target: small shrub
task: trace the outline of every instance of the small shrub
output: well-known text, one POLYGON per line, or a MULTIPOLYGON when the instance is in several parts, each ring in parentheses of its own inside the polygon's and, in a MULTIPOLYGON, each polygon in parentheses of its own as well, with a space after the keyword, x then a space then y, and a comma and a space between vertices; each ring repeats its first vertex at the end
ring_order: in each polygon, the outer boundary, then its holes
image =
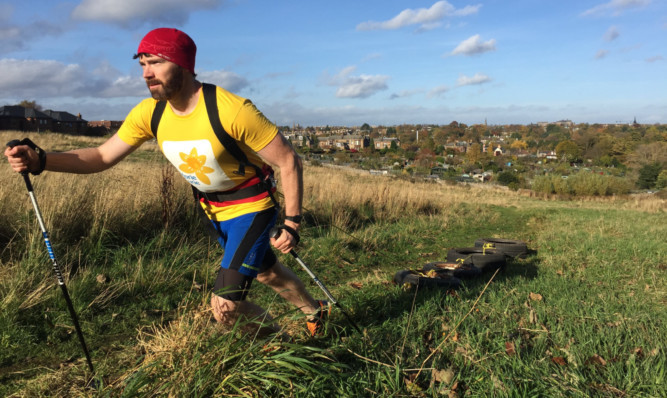
POLYGON ((497 179, 498 183, 502 184, 503 185, 508 186, 511 184, 517 185, 517 189, 520 181, 519 177, 513 172, 509 171, 504 171, 500 173, 499 172, 497 179))
POLYGON ((537 176, 533 182, 532 189, 537 192, 552 194, 584 196, 605 196, 626 194, 631 191, 632 185, 627 179, 619 177, 601 175, 592 173, 581 172, 565 178, 554 175, 537 176))
POLYGON ((667 188, 667 169, 661 171, 657 178, 655 187, 659 190, 666 188, 667 188))

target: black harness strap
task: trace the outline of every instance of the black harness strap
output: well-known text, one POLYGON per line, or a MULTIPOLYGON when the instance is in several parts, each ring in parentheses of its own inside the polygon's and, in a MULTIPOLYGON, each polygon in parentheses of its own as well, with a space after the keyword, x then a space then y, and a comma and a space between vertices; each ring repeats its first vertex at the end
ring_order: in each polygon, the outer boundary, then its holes
POLYGON ((235 139, 230 136, 223 127, 220 120, 218 111, 216 86, 207 83, 203 83, 203 93, 206 107, 210 123, 218 139, 226 150, 239 162, 239 169, 234 173, 241 176, 245 176, 245 165, 254 167, 258 177, 263 175, 260 168, 249 162, 245 153, 239 147, 235 139))
POLYGON ((151 130, 156 140, 157 140, 157 134, 159 125, 161 118, 166 106, 166 100, 162 100, 157 102, 152 116, 151 123, 151 130))
MULTIPOLYGON (((202 88, 209 121, 218 139, 228 153, 229 152, 239 163, 239 169, 233 173, 241 176, 245 176, 245 166, 252 167, 255 171, 256 175, 260 180, 259 184, 262 192, 267 192, 276 209, 281 209, 273 194, 273 181, 271 177, 266 175, 260 167, 250 162, 245 154, 240 148, 236 140, 227 133, 221 123, 218 111, 217 100, 217 89, 215 85, 206 83, 202 83, 202 88)), ((233 193, 215 193, 217 201, 241 199, 248 197, 255 196, 257 188, 248 187, 233 193)), ((160 121, 166 106, 166 101, 162 100, 157 102, 151 120, 151 130, 156 140, 160 121)), ((198 202, 200 197, 208 199, 207 195, 212 195, 201 192, 192 186, 195 198, 198 202)))

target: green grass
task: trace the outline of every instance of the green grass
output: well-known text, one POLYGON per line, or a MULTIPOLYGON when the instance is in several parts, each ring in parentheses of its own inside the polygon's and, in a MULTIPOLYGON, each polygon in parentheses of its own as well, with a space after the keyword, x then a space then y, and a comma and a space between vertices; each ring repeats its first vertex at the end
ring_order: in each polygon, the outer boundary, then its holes
MULTIPOLYGON (((52 240, 97 370, 97 388, 86 387, 87 370, 81 350, 30 211, 16 215, 16 233, 0 256, 0 396, 169 396, 404 397, 465 396, 552 397, 665 396, 667 321, 666 311, 667 229, 664 213, 648 213, 602 205, 577 207, 568 202, 533 203, 527 207, 489 205, 479 202, 443 208, 424 208, 393 220, 375 219, 373 203, 355 209, 348 225, 331 226, 331 208, 309 209, 299 254, 364 331, 358 335, 335 308, 327 335, 313 340, 305 336, 302 317, 264 285, 254 284, 251 299, 266 307, 295 337, 289 344, 242 335, 240 329, 224 330, 214 324, 206 307, 221 253, 198 229, 192 216, 163 232, 158 225, 144 222, 158 213, 146 214, 135 227, 128 219, 86 235, 69 216, 53 223, 52 240), (525 259, 511 261, 502 272, 467 281, 459 291, 405 289, 390 282, 397 270, 421 268, 427 262, 444 260, 450 248, 471 246, 476 238, 493 236, 526 241, 533 252, 525 259), (97 282, 98 275, 105 275, 106 282, 97 282)), ((297 272, 317 298, 324 296, 290 256, 280 258, 297 272)))

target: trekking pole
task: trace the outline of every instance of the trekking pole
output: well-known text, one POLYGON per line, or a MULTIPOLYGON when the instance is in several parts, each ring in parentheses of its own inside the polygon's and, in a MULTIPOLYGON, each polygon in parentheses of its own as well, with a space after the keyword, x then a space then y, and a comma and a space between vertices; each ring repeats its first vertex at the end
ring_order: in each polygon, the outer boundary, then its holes
MULTIPOLYGON (((309 275, 313 280, 320 288, 328 298, 330 302, 340 309, 350 323, 359 333, 363 334, 360 329, 340 303, 336 301, 332 295, 320 280, 316 276, 312 271, 301 259, 295 251, 292 248, 289 253, 292 255, 301 266, 309 275)), ((277 238, 280 234, 281 228, 275 227, 270 230, 270 238, 277 238)))
MULTIPOLYGON (((94 373, 94 368, 79 323, 78 319, 66 286, 59 266, 56 259, 55 254, 51 245, 48 232, 45 226, 33 189, 27 170, 20 173, 23 177, 40 227, 49 256, 52 262, 54 272, 64 297, 75 328, 86 358, 87 363, 91 373, 94 373)), ((12 149, 14 146, 24 144, 24 142, 17 140, 13 140, 6 144, 12 149)))

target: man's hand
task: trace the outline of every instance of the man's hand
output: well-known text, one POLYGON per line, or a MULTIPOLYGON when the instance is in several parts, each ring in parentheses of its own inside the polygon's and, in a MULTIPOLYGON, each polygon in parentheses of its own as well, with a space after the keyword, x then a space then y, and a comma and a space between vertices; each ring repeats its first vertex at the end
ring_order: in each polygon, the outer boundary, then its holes
POLYGON ((4 154, 7 158, 10 165, 15 172, 25 172, 34 171, 39 169, 39 158, 37 152, 28 146, 26 145, 17 145, 12 148, 6 147, 4 154))
MULTIPOLYGON (((296 247, 298 243, 298 238, 290 233, 287 229, 281 228, 275 228, 280 232, 274 237, 272 233, 270 241, 273 246, 278 250, 285 254, 289 253, 292 249, 296 247)), ((296 230, 296 228, 293 229, 296 230)))

